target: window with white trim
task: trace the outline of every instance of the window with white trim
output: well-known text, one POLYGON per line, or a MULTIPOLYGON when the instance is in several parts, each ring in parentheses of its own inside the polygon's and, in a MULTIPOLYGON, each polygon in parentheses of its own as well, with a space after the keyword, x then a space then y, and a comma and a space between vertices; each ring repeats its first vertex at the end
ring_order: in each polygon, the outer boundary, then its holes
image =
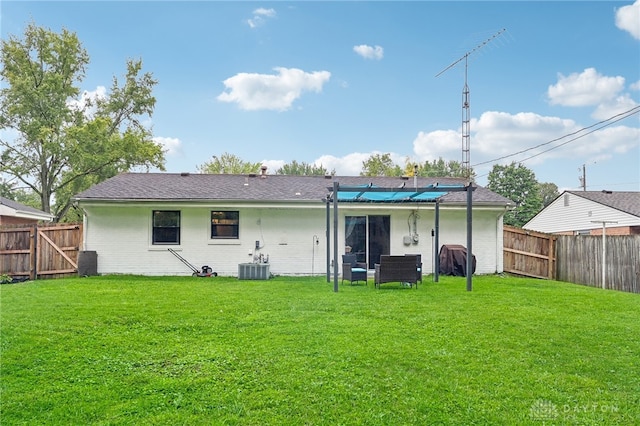
POLYGON ((152 214, 152 244, 157 245, 165 244, 172 245, 180 245, 180 211, 154 210, 152 214))
POLYGON ((211 239, 239 239, 239 211, 211 211, 211 239))

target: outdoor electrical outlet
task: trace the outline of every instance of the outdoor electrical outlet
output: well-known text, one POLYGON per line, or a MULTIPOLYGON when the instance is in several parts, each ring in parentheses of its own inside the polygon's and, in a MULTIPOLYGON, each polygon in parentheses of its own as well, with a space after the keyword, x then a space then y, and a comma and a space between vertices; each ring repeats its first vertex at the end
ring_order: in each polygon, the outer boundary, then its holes
POLYGON ((255 248, 258 249, 260 248, 260 241, 257 241, 256 239, 255 244, 255 248))

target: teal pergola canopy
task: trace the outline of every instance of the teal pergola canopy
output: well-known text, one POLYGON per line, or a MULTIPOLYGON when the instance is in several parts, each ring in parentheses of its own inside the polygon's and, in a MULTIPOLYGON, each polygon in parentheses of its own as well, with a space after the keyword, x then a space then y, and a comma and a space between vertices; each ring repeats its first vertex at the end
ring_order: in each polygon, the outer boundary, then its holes
POLYGON ((448 193, 444 190, 448 188, 453 189, 464 190, 465 186, 440 186, 430 185, 426 187, 414 188, 383 188, 372 185, 338 188, 337 195, 338 202, 366 202, 389 203, 416 202, 432 202, 448 193))
MULTIPOLYGON (((327 281, 330 280, 330 230, 329 208, 333 205, 334 214, 333 227, 334 240, 333 244, 334 260, 333 264, 334 286, 334 291, 338 292, 338 206, 338 202, 357 203, 377 203, 436 202, 436 222, 438 222, 438 202, 441 197, 451 192, 466 192, 467 228, 467 251, 472 254, 472 195, 475 188, 471 182, 467 185, 430 185, 423 187, 408 188, 404 187, 390 188, 378 187, 372 184, 356 186, 342 186, 335 180, 333 186, 327 188, 330 192, 324 200, 327 206, 327 281)), ((467 290, 472 291, 472 273, 467 273, 467 290)), ((472 271, 471 263, 472 255, 467 257, 467 271, 472 271)))

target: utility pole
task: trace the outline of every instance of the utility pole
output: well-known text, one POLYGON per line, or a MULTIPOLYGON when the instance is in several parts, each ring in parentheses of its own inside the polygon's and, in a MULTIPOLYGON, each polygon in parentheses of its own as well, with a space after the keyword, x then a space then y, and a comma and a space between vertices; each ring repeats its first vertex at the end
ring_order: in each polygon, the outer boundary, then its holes
POLYGON ((464 85, 462 93, 462 169, 466 171, 466 176, 469 180, 471 176, 470 155, 470 91, 467 83, 468 57, 475 52, 479 50, 505 32, 505 27, 471 50, 465 53, 462 57, 458 59, 434 76, 437 77, 464 60, 464 85))
MULTIPOLYGON (((584 192, 585 190, 586 192, 586 186, 587 188, 586 181, 586 166, 584 163, 582 166, 582 175, 583 176, 579 177, 580 184, 584 192)), ((580 168, 577 170, 580 171, 580 168)))
POLYGON ((606 231, 606 224, 617 224, 617 221, 608 221, 602 220, 604 221, 591 221, 591 223, 598 223, 602 224, 602 289, 606 289, 606 231))

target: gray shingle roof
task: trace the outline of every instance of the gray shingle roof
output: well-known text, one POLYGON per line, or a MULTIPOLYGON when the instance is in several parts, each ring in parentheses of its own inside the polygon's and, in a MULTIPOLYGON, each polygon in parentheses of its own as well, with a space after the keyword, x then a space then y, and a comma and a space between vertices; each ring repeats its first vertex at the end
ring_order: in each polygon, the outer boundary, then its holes
POLYGON ((592 201, 621 211, 635 216, 640 217, 640 192, 629 192, 621 191, 617 192, 613 191, 567 191, 575 195, 592 201))
MULTIPOLYGON (((404 183, 408 188, 414 185, 413 178, 386 177, 336 176, 329 177, 319 176, 258 175, 220 174, 127 173, 123 173, 96 185, 76 195, 74 199, 80 201, 96 200, 105 201, 199 201, 219 200, 238 201, 321 201, 328 193, 327 187, 332 187, 334 180, 343 186, 373 184, 380 187, 399 187, 404 183)), ((473 196, 473 203, 503 205, 512 204, 509 200, 483 187, 477 187, 473 196)), ((443 185, 465 184, 465 180, 456 178, 418 178, 418 186, 423 187, 437 182, 443 185)), ((466 192, 452 192, 442 198, 443 202, 466 203, 466 192)))
POLYGON ((42 211, 37 209, 17 202, 0 196, 0 204, 8 207, 14 210, 25 212, 43 214, 47 214, 42 211))

